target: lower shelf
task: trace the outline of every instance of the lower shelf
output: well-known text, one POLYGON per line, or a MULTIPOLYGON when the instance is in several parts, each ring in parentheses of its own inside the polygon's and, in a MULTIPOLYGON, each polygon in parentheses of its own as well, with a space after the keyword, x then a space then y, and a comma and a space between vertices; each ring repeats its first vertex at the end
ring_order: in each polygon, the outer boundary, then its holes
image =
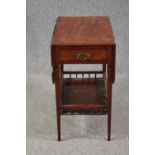
POLYGON ((81 114, 82 115, 102 115, 107 113, 108 105, 106 100, 106 96, 105 83, 103 78, 99 78, 79 79, 74 78, 76 79, 71 78, 73 79, 63 79, 62 92, 62 97, 61 114, 64 115, 70 115, 70 114, 74 115, 78 114, 77 115, 81 114))

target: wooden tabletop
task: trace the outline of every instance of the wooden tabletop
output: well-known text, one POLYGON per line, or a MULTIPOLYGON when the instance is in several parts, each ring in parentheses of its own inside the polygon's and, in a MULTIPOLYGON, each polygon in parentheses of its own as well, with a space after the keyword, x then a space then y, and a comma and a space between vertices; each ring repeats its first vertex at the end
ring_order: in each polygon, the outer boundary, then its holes
POLYGON ((105 16, 77 16, 71 17, 67 16, 65 17, 58 17, 56 21, 56 23, 53 34, 52 43, 50 44, 55 45, 111 45, 115 44, 113 33, 109 17, 105 16))

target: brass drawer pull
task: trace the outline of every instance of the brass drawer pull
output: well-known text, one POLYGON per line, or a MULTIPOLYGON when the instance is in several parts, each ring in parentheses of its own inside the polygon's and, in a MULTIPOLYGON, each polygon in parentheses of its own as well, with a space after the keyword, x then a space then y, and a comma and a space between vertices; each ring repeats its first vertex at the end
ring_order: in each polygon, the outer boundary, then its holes
POLYGON ((80 52, 82 53, 77 53, 76 55, 77 59, 79 59, 83 61, 87 60, 90 56, 90 53, 80 52))

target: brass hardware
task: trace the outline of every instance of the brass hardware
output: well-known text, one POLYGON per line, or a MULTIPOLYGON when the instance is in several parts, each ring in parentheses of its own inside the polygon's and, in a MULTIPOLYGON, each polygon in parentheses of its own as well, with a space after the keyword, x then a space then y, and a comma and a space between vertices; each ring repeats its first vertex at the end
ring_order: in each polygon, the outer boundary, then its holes
POLYGON ((77 59, 79 59, 83 61, 87 60, 90 56, 90 53, 80 52, 82 53, 77 53, 76 55, 77 59))

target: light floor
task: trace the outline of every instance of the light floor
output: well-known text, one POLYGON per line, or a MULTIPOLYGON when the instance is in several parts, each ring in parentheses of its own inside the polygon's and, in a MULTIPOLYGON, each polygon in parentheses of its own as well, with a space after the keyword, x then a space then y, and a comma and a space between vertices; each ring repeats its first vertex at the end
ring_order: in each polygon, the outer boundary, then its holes
MULTIPOLYGON (((128 72, 128 0, 68 0, 27 0, 27 155, 129 155, 128 146, 128 72), (61 15, 62 16, 69 15, 73 16, 78 15, 105 15, 110 16, 115 36, 117 46, 116 69, 116 80, 113 89, 112 136, 112 140, 110 142, 106 140, 107 127, 106 116, 62 116, 62 141, 57 143, 56 120, 56 114, 55 101, 54 86, 52 85, 51 78, 50 51, 50 46, 51 36, 56 17, 61 15)), ((77 67, 81 70, 81 65, 77 67)), ((93 69, 93 66, 89 67, 93 69)), ((67 68, 71 68, 71 66, 67 68)))

